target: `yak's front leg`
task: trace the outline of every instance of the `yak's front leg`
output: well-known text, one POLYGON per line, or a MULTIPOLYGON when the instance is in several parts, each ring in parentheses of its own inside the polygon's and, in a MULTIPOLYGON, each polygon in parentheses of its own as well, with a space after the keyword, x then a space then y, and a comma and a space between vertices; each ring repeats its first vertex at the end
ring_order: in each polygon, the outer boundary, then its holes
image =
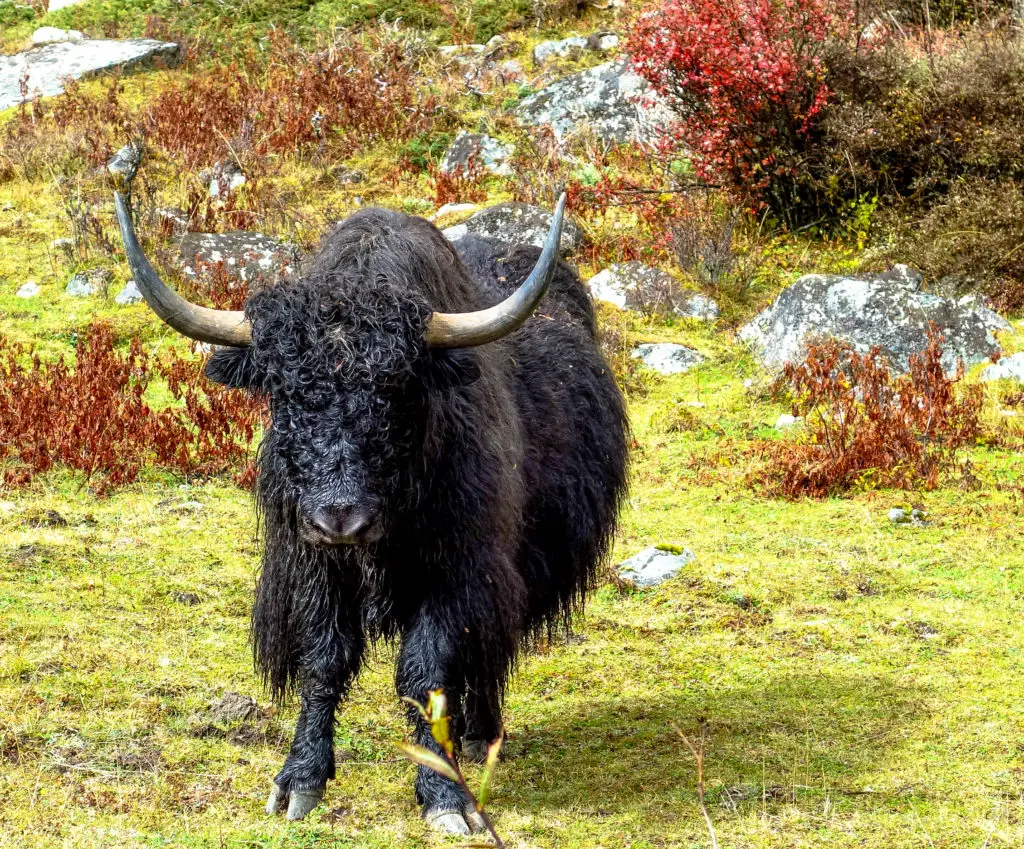
POLYGON ((335 633, 332 645, 317 659, 304 665, 300 690, 301 707, 291 748, 283 767, 276 777, 266 807, 269 814, 285 812, 288 820, 297 820, 304 817, 319 804, 324 795, 327 781, 335 777, 335 763, 333 741, 336 708, 358 671, 363 651, 362 633, 354 634, 344 640, 335 633))
MULTIPOLYGON (((465 678, 463 650, 463 640, 467 635, 447 618, 434 614, 426 607, 411 627, 404 633, 396 674, 396 682, 399 695, 426 705, 429 691, 442 689, 446 696, 453 732, 461 722, 461 703, 465 678)), ((462 835, 483 831, 483 823, 471 801, 455 783, 425 767, 419 765, 415 783, 416 797, 429 824, 440 831, 462 835)), ((414 742, 442 756, 444 752, 432 737, 429 725, 413 707, 408 715, 414 726, 414 742)))

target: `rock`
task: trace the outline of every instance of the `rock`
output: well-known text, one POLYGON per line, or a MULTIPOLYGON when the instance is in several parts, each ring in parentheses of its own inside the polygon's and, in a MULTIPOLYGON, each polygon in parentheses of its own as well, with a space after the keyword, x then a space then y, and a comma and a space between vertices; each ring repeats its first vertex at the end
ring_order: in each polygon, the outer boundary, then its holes
POLYGON ((32 280, 28 280, 16 291, 16 297, 24 299, 30 299, 36 297, 41 290, 37 283, 32 280))
POLYGON ((588 37, 574 36, 560 40, 546 41, 540 43, 533 49, 532 58, 534 65, 541 65, 554 57, 567 58, 578 58, 584 51, 605 52, 611 50, 618 46, 619 37, 612 33, 602 32, 595 33, 588 37))
POLYGON ((930 323, 934 323, 944 338, 942 364, 947 373, 954 373, 960 359, 968 367, 983 361, 1001 350, 993 334, 991 317, 974 306, 920 291, 921 276, 904 266, 898 266, 890 272, 860 276, 806 275, 785 289, 773 304, 740 330, 739 336, 758 350, 766 366, 774 370, 789 362, 798 362, 805 356, 807 339, 832 337, 849 343, 858 353, 865 353, 877 345, 895 372, 906 373, 910 356, 927 348, 930 323))
POLYGON ((440 207, 428 220, 435 221, 447 215, 471 212, 477 209, 477 205, 472 203, 447 203, 440 207))
POLYGON ((888 512, 888 520, 894 524, 911 524, 915 526, 925 526, 928 524, 927 520, 927 514, 918 508, 914 508, 908 511, 904 508, 891 508, 888 512))
POLYGON ((525 73, 523 66, 519 61, 512 59, 502 62, 498 69, 498 73, 505 84, 518 81, 524 79, 525 73))
MULTIPOLYGON (((443 234, 451 241, 456 241, 468 234, 497 239, 510 245, 527 244, 541 247, 546 239, 551 223, 552 213, 538 207, 516 202, 507 202, 482 210, 461 224, 444 229, 443 234)), ((574 251, 583 244, 583 232, 571 219, 565 217, 561 240, 561 249, 565 253, 574 251)))
POLYGON ((1009 321, 994 311, 984 299, 975 294, 959 297, 958 304, 973 311, 982 318, 987 328, 993 332, 1003 332, 1010 331, 1014 328, 1009 321))
POLYGON ((88 297, 100 293, 105 293, 113 274, 107 269, 91 269, 89 270, 75 273, 69 281, 65 289, 65 294, 75 297, 88 297))
POLYGON ((210 709, 213 720, 217 722, 237 722, 247 720, 257 716, 259 709, 256 700, 250 696, 240 694, 236 692, 227 692, 221 698, 211 702, 210 709))
POLYGON ((673 343, 646 343, 637 346, 632 352, 633 357, 642 361, 645 365, 661 374, 666 375, 683 373, 704 360, 703 354, 685 346, 673 343))
POLYGON ((790 414, 780 414, 774 426, 775 430, 785 430, 795 426, 802 421, 802 417, 794 416, 790 414))
POLYGON ((75 249, 75 240, 72 238, 65 238, 67 237, 53 240, 50 245, 51 249, 55 251, 61 251, 69 255, 73 254, 75 249))
POLYGON ((282 277, 292 274, 296 270, 298 262, 298 253, 295 247, 277 241, 259 233, 243 231, 234 231, 220 234, 187 233, 182 237, 180 247, 180 258, 182 270, 189 276, 195 277, 197 272, 208 271, 221 263, 231 278, 246 283, 261 281, 275 282, 282 277))
POLYGON ((554 57, 564 57, 579 56, 587 48, 588 42, 587 37, 576 36, 554 41, 545 41, 536 45, 532 54, 532 59, 535 65, 539 65, 554 57))
POLYGON ((657 586, 678 574, 682 568, 696 559, 692 551, 686 550, 677 553, 650 546, 617 566, 617 575, 620 580, 641 589, 657 586))
POLYGON ((341 184, 352 185, 361 183, 365 181, 365 175, 363 172, 339 165, 330 169, 329 174, 337 183, 341 184))
POLYGON ((134 280, 129 280, 120 292, 115 297, 115 302, 120 305, 128 305, 138 303, 144 300, 142 293, 139 290, 134 280))
POLYGON ((621 309, 633 309, 648 314, 673 314, 680 317, 708 321, 717 320, 719 313, 718 305, 711 299, 698 292, 682 288, 676 279, 666 272, 635 261, 613 265, 590 278, 588 284, 593 298, 610 303, 621 309))
POLYGON ((217 162, 209 169, 205 169, 199 173, 199 179, 208 185, 209 198, 226 197, 233 193, 246 183, 246 178, 239 165, 233 159, 221 162, 217 162))
POLYGON ((112 176, 120 189, 128 190, 133 181, 142 160, 142 149, 140 145, 128 144, 119 149, 106 163, 107 172, 112 176))
POLYGON ((178 44, 146 39, 113 40, 99 39, 84 39, 80 41, 66 41, 40 46, 18 54, 0 57, 0 112, 23 101, 22 80, 27 79, 27 97, 56 95, 64 92, 63 81, 68 78, 78 79, 115 68, 129 69, 151 62, 155 59, 174 60, 178 51, 178 44))
POLYGON ((200 602, 200 598, 196 593, 188 591, 177 591, 172 594, 173 600, 186 606, 197 606, 200 602))
POLYGON ((1015 354, 1001 358, 995 363, 982 370, 980 379, 985 382, 1006 379, 1010 379, 1024 383, 1024 353, 1015 353, 1015 354))
POLYGON ((43 26, 34 31, 31 38, 33 45, 40 45, 59 42, 69 42, 80 41, 85 38, 82 32, 75 30, 65 30, 50 26, 43 26))
POLYGON ((511 176, 512 171, 508 161, 514 152, 514 148, 486 135, 461 131, 445 154, 439 169, 446 174, 460 173, 464 175, 468 174, 473 167, 481 168, 489 173, 501 176, 511 176))
POLYGON ((675 114, 662 102, 656 99, 647 82, 628 68, 628 59, 619 59, 558 80, 524 100, 517 109, 518 119, 531 126, 550 126, 556 138, 560 141, 587 126, 603 141, 620 143, 653 141, 658 130, 672 123, 675 114))

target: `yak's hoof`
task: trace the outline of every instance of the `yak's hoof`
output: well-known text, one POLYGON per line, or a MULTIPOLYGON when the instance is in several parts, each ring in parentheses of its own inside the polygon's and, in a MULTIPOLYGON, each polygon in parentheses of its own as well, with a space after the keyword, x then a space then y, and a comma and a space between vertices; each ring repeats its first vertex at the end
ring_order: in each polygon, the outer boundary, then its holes
POLYGON ((488 753, 489 743, 486 739, 478 738, 472 739, 464 739, 462 745, 462 759, 476 763, 485 763, 488 753))
POLYGON ((266 807, 266 812, 271 815, 286 812, 286 820, 293 821, 302 819, 319 804, 325 794, 323 789, 296 790, 289 792, 285 791, 274 782, 266 807))
POLYGON ((486 830, 482 817, 471 805, 467 805, 464 811, 452 810, 444 810, 430 811, 425 814, 425 818, 429 826, 436 831, 447 835, 466 836, 483 832, 486 830))

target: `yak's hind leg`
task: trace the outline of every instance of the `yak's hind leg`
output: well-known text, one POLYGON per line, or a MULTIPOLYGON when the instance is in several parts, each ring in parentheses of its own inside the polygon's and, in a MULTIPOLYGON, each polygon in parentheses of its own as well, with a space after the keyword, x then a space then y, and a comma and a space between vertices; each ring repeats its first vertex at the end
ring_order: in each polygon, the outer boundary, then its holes
POLYGON ((503 728, 501 710, 502 706, 501 685, 495 680, 471 673, 468 680, 465 704, 465 730, 462 743, 462 754, 465 759, 478 763, 485 762, 490 744, 502 736, 503 728))
POLYGON ((345 695, 361 664, 364 648, 364 637, 360 627, 350 627, 345 634, 329 625, 323 628, 322 640, 305 652, 301 670, 301 708, 289 754, 281 770, 275 778, 266 808, 269 814, 285 812, 288 820, 297 820, 304 817, 317 806, 324 796, 327 780, 335 778, 335 763, 333 742, 335 710, 340 699, 345 695))

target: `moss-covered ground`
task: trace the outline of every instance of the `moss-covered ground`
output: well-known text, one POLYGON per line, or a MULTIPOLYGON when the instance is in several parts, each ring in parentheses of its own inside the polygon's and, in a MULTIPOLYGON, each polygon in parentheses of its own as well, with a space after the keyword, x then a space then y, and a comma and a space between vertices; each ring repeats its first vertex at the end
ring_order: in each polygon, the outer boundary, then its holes
MULTIPOLYGON (((764 375, 726 329, 639 321, 627 322, 629 339, 690 343, 709 357, 697 372, 659 379, 629 403, 635 436, 632 490, 614 550, 618 560, 654 543, 684 546, 697 555, 678 577, 654 590, 630 592, 604 579, 572 635, 541 644, 522 662, 507 696, 508 757, 498 768, 491 815, 509 846, 524 849, 694 849, 713 845, 697 799, 697 765, 673 725, 694 739, 706 720, 705 801, 720 846, 734 849, 817 847, 953 849, 1024 846, 1024 549, 1019 457, 1007 450, 980 447, 970 453, 975 484, 957 478, 934 493, 866 491, 823 502, 762 499, 745 484, 754 438, 780 438, 771 427, 784 408, 759 390, 764 375), (888 508, 913 505, 927 511, 923 527, 889 523, 888 508)), ((272 705, 253 672, 246 634, 256 566, 255 517, 249 495, 226 481, 187 481, 152 470, 134 484, 97 498, 78 476, 58 470, 24 488, 0 490, 0 847, 417 847, 444 843, 428 835, 412 798, 413 767, 394 748, 406 732, 392 686, 393 647, 379 646, 338 718, 338 773, 321 808, 297 825, 265 816, 262 804, 294 728, 295 704, 272 705), (246 720, 224 720, 210 706, 229 691, 254 696, 260 711, 246 720)), ((176 343, 142 307, 116 308, 109 299, 75 300, 61 294, 70 271, 99 259, 68 261, 49 247, 69 229, 52 179, 0 182, 0 323, 5 338, 34 343, 44 356, 68 356, 74 332, 100 316, 113 321, 121 339, 139 334, 151 350, 176 343), (43 288, 34 301, 13 295, 30 278, 43 288)), ((276 176, 283 187, 302 187, 301 210, 350 208, 352 195, 406 209, 428 194, 425 180, 371 189, 391 149, 368 152, 348 163, 369 173, 368 186, 325 189, 308 163, 294 162, 276 176)), ((730 306, 728 325, 802 269, 849 266, 856 252, 790 240, 777 244, 755 300, 730 306)), ((45 22, 89 26, 127 4, 92 1, 45 22)), ((162 74, 126 81, 132 97, 160 87, 162 74)), ((214 15, 216 4, 192 3, 180 8, 214 15)), ((985 415, 996 416, 996 393, 990 390, 985 415)), ((13 30, 3 36, 5 48, 27 33, 13 30)), ((538 35, 520 35, 523 56, 538 35)), ((469 127, 484 117, 467 104, 469 127)), ((128 274, 116 265, 113 293, 128 274)))

